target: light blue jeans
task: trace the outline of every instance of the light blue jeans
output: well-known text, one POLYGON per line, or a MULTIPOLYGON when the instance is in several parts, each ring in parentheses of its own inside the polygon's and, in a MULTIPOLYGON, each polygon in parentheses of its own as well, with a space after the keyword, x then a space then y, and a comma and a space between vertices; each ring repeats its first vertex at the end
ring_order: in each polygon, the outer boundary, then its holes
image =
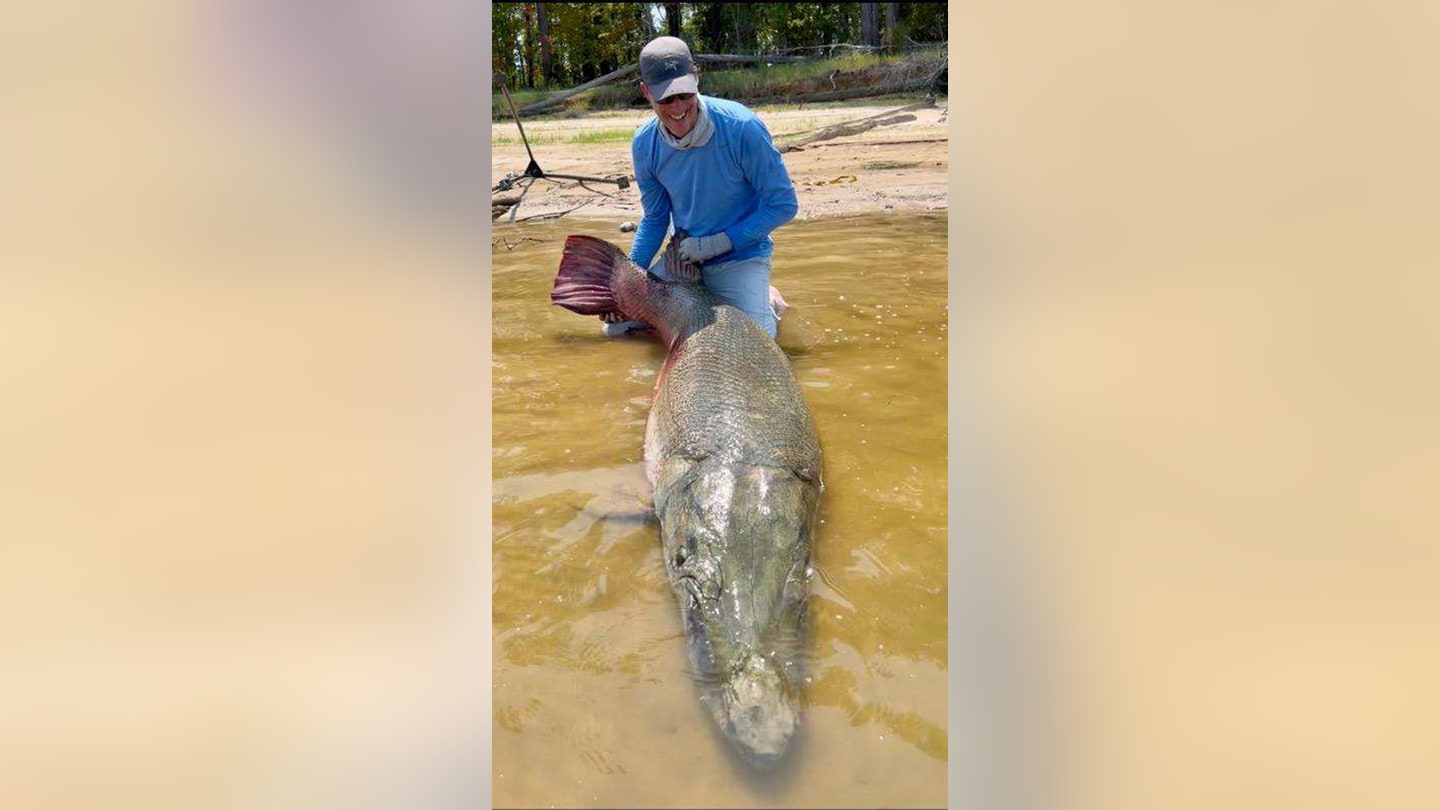
MULTIPOLYGON (((760 325, 763 330, 773 338, 777 336, 777 320, 770 298, 771 257, 759 256, 746 259, 705 263, 701 268, 702 282, 705 288, 727 303, 739 309, 760 325)), ((663 250, 650 270, 665 279, 663 250)))

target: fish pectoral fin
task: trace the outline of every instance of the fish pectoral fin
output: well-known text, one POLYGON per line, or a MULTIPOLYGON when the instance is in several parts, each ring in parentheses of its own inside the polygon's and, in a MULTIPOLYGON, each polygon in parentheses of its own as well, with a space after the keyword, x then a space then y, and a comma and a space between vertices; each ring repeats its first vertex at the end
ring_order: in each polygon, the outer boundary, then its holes
POLYGON ((672 282, 698 284, 701 278, 698 265, 685 262, 679 255, 679 245, 688 235, 682 228, 675 231, 663 254, 663 262, 665 269, 666 280, 672 282))
POLYGON ((820 467, 807 465, 793 468, 792 471, 799 480, 816 485, 819 489, 823 491, 823 474, 820 467))
POLYGON ((697 461, 679 456, 666 459, 662 464, 658 474, 655 479, 653 497, 654 507, 657 515, 663 510, 665 503, 671 493, 679 486, 683 488, 683 482, 688 480, 697 465, 697 461))

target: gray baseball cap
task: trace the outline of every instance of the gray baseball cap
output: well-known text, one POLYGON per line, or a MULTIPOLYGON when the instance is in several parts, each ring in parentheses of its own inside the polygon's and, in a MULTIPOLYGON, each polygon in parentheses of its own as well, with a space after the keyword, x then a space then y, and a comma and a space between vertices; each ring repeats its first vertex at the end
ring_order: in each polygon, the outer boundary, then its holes
POLYGON ((639 68, 642 81, 648 86, 652 98, 657 101, 678 93, 698 93, 698 85, 694 62, 688 47, 681 39, 663 35, 651 41, 642 50, 639 61, 639 68))

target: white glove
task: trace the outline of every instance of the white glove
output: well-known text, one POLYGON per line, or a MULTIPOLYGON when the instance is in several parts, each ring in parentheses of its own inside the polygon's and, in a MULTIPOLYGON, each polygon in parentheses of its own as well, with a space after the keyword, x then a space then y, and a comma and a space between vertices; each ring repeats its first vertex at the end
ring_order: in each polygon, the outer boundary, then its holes
POLYGON ((687 237, 680 243, 678 253, 683 262, 699 264, 731 250, 733 245, 727 235, 723 231, 712 235, 703 237, 687 237))

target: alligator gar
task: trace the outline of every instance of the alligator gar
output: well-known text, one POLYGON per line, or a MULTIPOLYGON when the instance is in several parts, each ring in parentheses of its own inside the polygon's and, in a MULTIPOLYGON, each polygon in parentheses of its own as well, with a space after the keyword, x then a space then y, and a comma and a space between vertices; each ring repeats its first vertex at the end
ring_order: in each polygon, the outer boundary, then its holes
POLYGON ((677 234, 666 251, 667 281, 636 266, 617 246, 589 236, 569 236, 551 294, 552 302, 583 315, 617 314, 652 325, 669 350, 657 381, 645 437, 645 467, 661 529, 663 558, 681 610, 691 671, 699 687, 701 703, 742 756, 759 769, 771 768, 783 758, 799 728, 812 536, 820 491, 822 458, 814 424, 783 351, 756 323, 700 286, 697 267, 682 267, 675 248, 684 234, 677 234))

